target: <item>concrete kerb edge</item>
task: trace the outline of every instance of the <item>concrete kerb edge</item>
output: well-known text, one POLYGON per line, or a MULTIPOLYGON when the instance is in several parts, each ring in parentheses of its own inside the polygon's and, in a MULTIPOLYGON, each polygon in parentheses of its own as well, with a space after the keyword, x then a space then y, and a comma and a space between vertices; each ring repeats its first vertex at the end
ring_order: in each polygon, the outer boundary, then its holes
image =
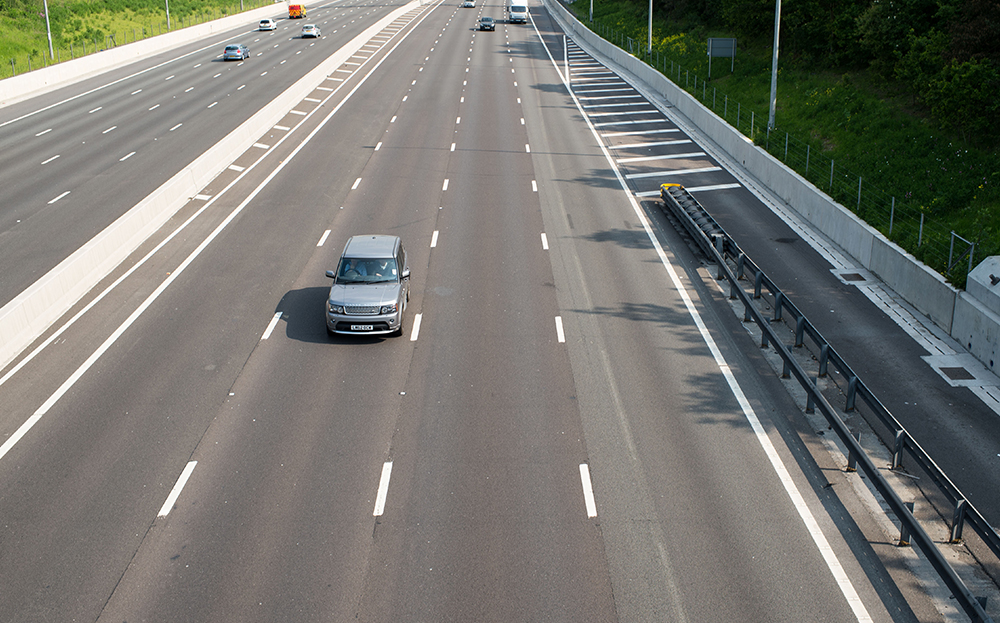
POLYGON ((304 97, 324 81, 330 72, 352 55, 377 32, 419 3, 415 0, 397 9, 356 37, 162 185, 97 235, 0 309, 0 367, 4 367, 97 284, 110 273, 151 235, 161 227, 202 188, 224 170, 268 129, 284 116, 304 97))
POLYGON ((194 26, 180 29, 59 63, 7 78, 1 81, 3 97, 0 101, 0 107, 20 102, 52 89, 68 86, 111 69, 129 64, 149 55, 161 53, 214 33, 220 32, 273 15, 278 7, 284 7, 284 3, 267 6, 194 26))
POLYGON ((942 276, 925 265, 761 148, 655 69, 590 31, 558 3, 545 1, 564 28, 645 84, 651 91, 661 94, 666 102, 682 115, 732 158, 738 162, 765 187, 821 233, 866 269, 877 275, 886 285, 937 325, 951 335, 958 290, 946 282, 942 276))

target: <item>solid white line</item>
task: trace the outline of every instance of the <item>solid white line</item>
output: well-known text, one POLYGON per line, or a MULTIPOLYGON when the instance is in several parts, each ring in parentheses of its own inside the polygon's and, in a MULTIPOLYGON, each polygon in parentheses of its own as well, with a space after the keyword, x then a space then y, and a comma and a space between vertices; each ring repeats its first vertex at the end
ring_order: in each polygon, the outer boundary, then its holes
POLYGON ((627 136, 653 134, 668 133, 679 132, 678 128, 671 128, 667 129, 647 130, 640 130, 604 133, 599 136, 606 138, 610 137, 627 136))
POLYGON ((541 239, 543 250, 548 250, 549 248, 546 233, 542 231, 541 235, 541 239))
POLYGON ((695 168, 663 171, 625 175, 626 179, 640 179, 654 177, 662 177, 680 175, 692 174, 709 172, 722 171, 721 167, 712 166, 712 167, 695 168))
POLYGON ((268 325, 266 329, 262 335, 261 340, 267 340, 270 336, 275 327, 282 316, 282 312, 279 311, 275 313, 268 325))
MULTIPOLYGON (((780 481, 832 574, 841 591, 859 623, 866 623, 872 620, 864 605, 805 501, 785 467, 721 352, 707 328, 691 297, 663 249, 647 218, 617 166, 612 167, 620 186, 625 193, 668 275, 721 372, 748 421, 751 425, 760 444, 780 481)), ((614 165, 614 161, 606 147, 598 140, 599 145, 608 162, 614 165)), ((598 139, 598 133, 593 123, 584 117, 594 135, 598 139)), ((558 69, 558 64, 549 53, 550 60, 558 69)), ((577 100, 578 109, 582 110, 577 100)))
POLYGON ((439 230, 435 230, 432 235, 432 237, 430 245, 431 248, 435 248, 437 244, 439 234, 439 230))
POLYGON ((323 246, 324 244, 331 232, 331 230, 327 229, 323 234, 319 240, 316 246, 319 247, 323 246))
POLYGON ((611 146, 616 150, 632 148, 664 146, 686 144, 693 142, 689 139, 676 139, 678 140, 662 141, 643 143, 637 143, 617 145, 611 146))
POLYGON ((419 333, 422 318, 422 314, 415 314, 412 328, 411 332, 410 341, 417 341, 419 333))
POLYGON ((707 155, 703 152, 692 152, 688 153, 666 155, 642 157, 621 158, 616 160, 616 163, 621 164, 662 160, 679 159, 700 157, 707 155))
POLYGON ((61 194, 48 202, 49 205, 53 204, 62 198, 70 194, 70 191, 66 191, 61 194))
POLYGON ((392 461, 386 461, 383 466, 374 509, 373 516, 377 517, 383 515, 385 504, 392 466, 392 461))
POLYGON ((732 183, 728 184, 721 184, 715 185, 686 188, 689 192, 695 192, 719 190, 733 189, 737 188, 741 188, 741 184, 737 183, 732 183))
POLYGON ((561 316, 556 316, 555 320, 557 335, 557 341, 560 343, 565 343, 565 338, 562 320, 561 316))
POLYGON ((159 517, 163 517, 167 516, 178 498, 183 488, 190 477, 198 461, 188 462, 167 498, 157 515, 159 517))
POLYGON ((588 518, 592 518, 597 516, 597 511, 588 464, 580 464, 580 473, 584 496, 587 513, 588 518))
POLYGON ((362 178, 360 177, 356 179, 356 180, 352 186, 351 190, 356 190, 362 180, 362 178))

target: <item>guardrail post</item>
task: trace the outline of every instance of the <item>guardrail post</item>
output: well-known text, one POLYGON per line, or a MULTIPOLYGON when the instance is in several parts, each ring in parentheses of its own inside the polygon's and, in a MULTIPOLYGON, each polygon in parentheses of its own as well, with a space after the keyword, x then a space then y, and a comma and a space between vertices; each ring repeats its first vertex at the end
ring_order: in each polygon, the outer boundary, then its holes
POLYGON ((953 543, 959 543, 962 539, 962 533, 964 525, 966 511, 967 501, 963 498, 956 503, 951 531, 950 542, 953 543))
MULTIPOLYGON (((848 461, 846 471, 851 472, 857 472, 857 457, 852 449, 848 454, 848 461)), ((853 435, 860 445, 861 439, 861 431, 856 431, 853 435)))
POLYGON ((810 414, 815 412, 815 404, 814 391, 818 392, 818 378, 811 376, 812 388, 807 388, 807 399, 805 412, 810 414))
POLYGON ((845 412, 852 412, 855 408, 857 387, 859 380, 857 376, 852 376, 849 380, 848 389, 846 399, 845 412))
POLYGON ((736 275, 737 279, 743 279, 744 277, 745 254, 741 252, 737 259, 736 271, 736 275))
POLYGON ((790 378, 790 366, 787 359, 783 359, 783 367, 782 371, 781 378, 790 378))
POLYGON ((744 315, 743 322, 749 322, 753 319, 752 318, 750 310, 750 305, 748 302, 744 307, 744 315))
POLYGON ((903 447, 905 440, 905 431, 901 429, 896 431, 893 452, 892 463, 889 469, 894 470, 902 467, 902 459, 903 447))
POLYGON ((759 299, 761 296, 761 291, 763 279, 764 275, 762 270, 758 270, 755 276, 755 283, 753 299, 759 299))
POLYGON ((716 250, 719 252, 720 260, 717 265, 717 269, 716 280, 721 280, 725 277, 724 270, 725 257, 724 254, 724 241, 722 236, 715 236, 714 239, 716 250))
POLYGON ((774 303, 774 309, 773 320, 778 321, 782 319, 782 307, 784 300, 784 296, 783 292, 779 291, 775 296, 774 303))
MULTIPOLYGON (((900 547, 910 546, 910 534, 904 521, 900 518, 901 527, 899 543, 900 547)), ((904 502, 903 505, 912 515, 914 508, 914 502, 904 502)))
POLYGON ((805 316, 802 315, 798 317, 796 324, 795 347, 802 347, 804 340, 804 331, 806 320, 805 316))
POLYGON ((821 378, 827 376, 830 348, 829 344, 823 344, 820 349, 819 366, 818 374, 821 378))
MULTIPOLYGON (((761 326, 761 337, 760 348, 767 348, 769 344, 769 341, 767 336, 767 332, 765 331, 765 327, 761 326)), ((769 324, 769 320, 765 318, 764 321, 765 323, 769 324)))

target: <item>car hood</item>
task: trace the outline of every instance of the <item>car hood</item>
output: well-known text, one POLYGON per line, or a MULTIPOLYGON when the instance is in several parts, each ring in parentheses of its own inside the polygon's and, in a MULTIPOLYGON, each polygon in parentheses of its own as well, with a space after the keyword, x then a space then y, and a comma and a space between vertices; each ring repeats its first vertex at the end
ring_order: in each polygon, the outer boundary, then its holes
POLYGON ((355 306, 380 306, 394 303, 398 300, 402 284, 393 282, 374 284, 335 284, 331 287, 328 298, 329 302, 336 305, 355 306))

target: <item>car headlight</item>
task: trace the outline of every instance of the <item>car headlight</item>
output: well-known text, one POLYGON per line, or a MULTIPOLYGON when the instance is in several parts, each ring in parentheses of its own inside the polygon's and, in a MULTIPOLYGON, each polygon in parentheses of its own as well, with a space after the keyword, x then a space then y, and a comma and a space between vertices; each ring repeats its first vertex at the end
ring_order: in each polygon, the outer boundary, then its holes
POLYGON ((386 314, 395 313, 397 310, 397 306, 394 302, 394 304, 381 306, 380 314, 386 314))
POLYGON ((344 311, 344 306, 340 305, 336 305, 328 302, 328 306, 330 313, 339 314, 344 314, 345 310, 344 311))

